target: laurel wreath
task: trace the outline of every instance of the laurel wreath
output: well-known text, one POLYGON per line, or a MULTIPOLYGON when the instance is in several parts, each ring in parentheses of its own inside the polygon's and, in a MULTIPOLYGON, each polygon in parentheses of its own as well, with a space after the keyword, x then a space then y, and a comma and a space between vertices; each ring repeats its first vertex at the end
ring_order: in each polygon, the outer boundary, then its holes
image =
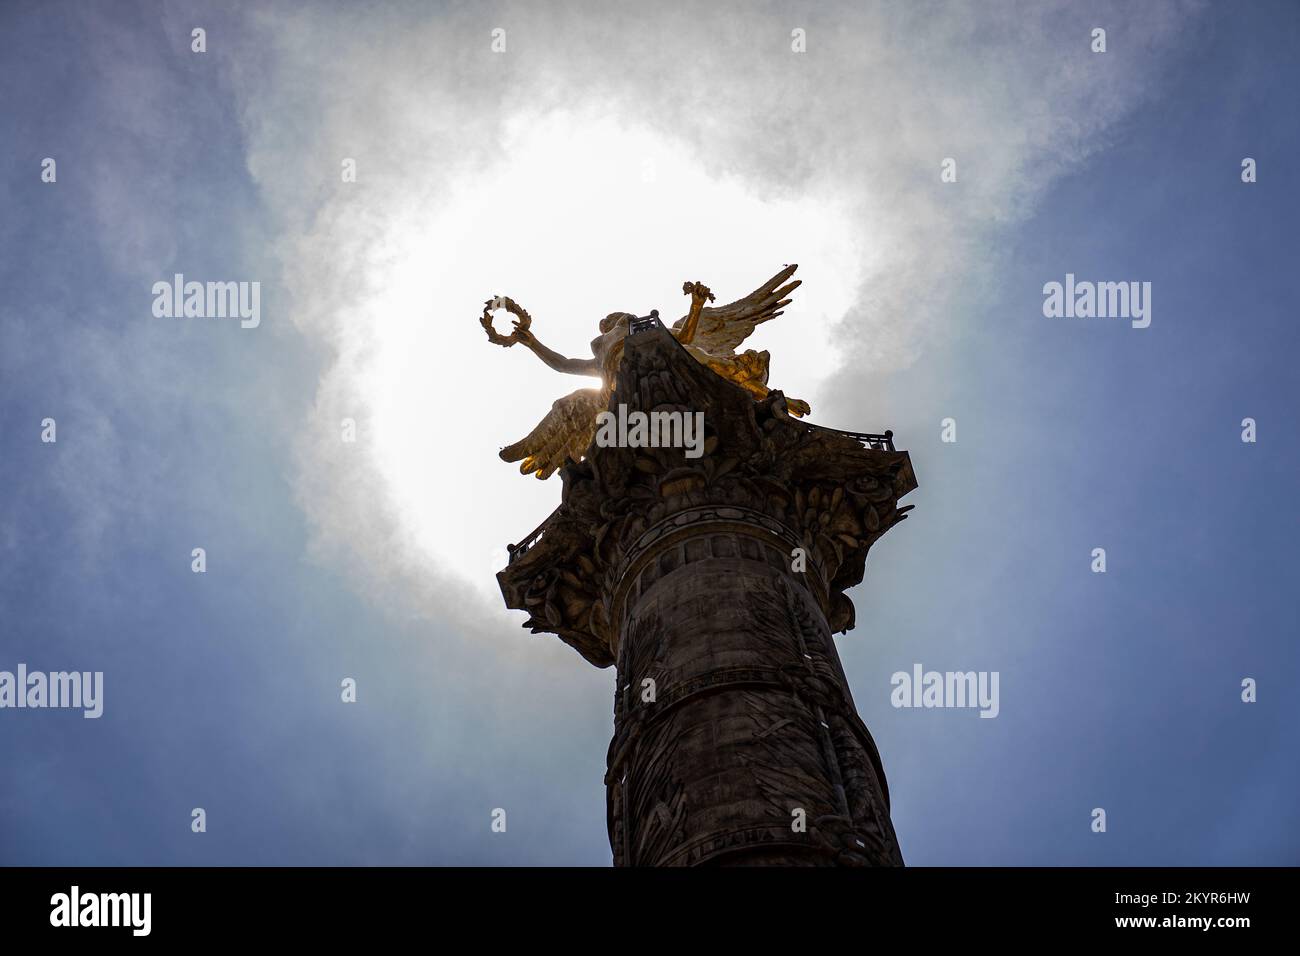
POLYGON ((511 346, 519 341, 519 330, 528 330, 531 325, 531 318, 528 312, 508 297, 498 296, 486 301, 482 316, 480 321, 491 343, 506 347, 511 346), (518 329, 507 336, 500 335, 495 329, 492 322, 493 312, 503 308, 518 319, 518 329))

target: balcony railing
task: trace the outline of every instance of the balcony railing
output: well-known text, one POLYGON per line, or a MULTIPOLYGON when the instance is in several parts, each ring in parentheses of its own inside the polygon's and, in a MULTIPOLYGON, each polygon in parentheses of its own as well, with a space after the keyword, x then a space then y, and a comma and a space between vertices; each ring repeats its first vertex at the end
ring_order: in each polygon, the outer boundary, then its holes
POLYGON ((525 553, 543 537, 545 525, 550 521, 554 514, 554 511, 529 535, 519 543, 507 545, 508 556, 508 564, 513 564, 515 560, 525 553))
POLYGON ((652 310, 648 316, 638 317, 631 319, 629 323, 629 335, 633 335, 656 328, 664 328, 659 318, 658 310, 652 310))
POLYGON ((896 451, 893 441, 893 430, 886 430, 883 434, 863 433, 834 429, 807 423, 810 430, 817 430, 837 434, 854 440, 860 443, 864 448, 891 452, 896 451))

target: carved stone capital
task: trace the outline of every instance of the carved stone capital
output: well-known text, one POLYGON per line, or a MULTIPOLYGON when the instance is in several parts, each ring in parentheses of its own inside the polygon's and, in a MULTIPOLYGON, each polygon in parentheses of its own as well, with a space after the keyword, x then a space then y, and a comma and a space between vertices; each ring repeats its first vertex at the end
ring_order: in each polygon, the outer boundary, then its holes
POLYGON ((568 462, 561 472, 563 502, 497 577, 508 606, 529 612, 525 628, 556 634, 597 667, 613 665, 628 575, 639 572, 638 558, 657 539, 726 525, 740 533, 778 538, 793 563, 795 549, 803 549, 808 579, 834 632, 854 627, 854 607, 844 592, 862 580, 868 549, 911 510, 897 502, 917 486, 908 453, 867 447, 854 438, 792 418, 779 391, 760 402, 690 357, 666 329, 653 329, 628 338, 610 404, 642 412, 672 411, 704 413, 703 455, 692 460, 679 448, 590 447, 581 463, 568 462))

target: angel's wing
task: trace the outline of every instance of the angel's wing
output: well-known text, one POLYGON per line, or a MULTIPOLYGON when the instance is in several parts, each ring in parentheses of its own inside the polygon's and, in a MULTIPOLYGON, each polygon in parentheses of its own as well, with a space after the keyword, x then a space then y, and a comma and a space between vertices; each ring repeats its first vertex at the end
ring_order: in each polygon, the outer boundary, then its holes
MULTIPOLYGON (((751 294, 725 306, 703 308, 693 343, 713 355, 731 355, 752 332, 757 325, 777 317, 790 300, 787 296, 802 283, 799 279, 784 285, 797 269, 797 263, 787 266, 751 294)), ((672 326, 674 330, 681 330, 688 317, 684 317, 672 326)))
POLYGON ((548 414, 524 439, 501 450, 500 457, 507 462, 523 460, 519 470, 524 474, 534 473, 538 479, 545 479, 562 466, 568 457, 576 461, 581 459, 596 434, 596 415, 605 408, 601 389, 581 389, 557 400, 548 414))

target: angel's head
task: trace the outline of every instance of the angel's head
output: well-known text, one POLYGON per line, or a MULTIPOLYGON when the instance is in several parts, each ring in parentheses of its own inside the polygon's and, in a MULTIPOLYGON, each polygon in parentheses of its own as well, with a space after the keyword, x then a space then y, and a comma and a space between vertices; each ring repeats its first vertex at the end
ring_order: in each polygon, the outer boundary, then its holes
POLYGON ((635 317, 629 313, 616 312, 608 314, 600 323, 600 330, 603 335, 621 324, 625 329, 629 320, 635 317))

